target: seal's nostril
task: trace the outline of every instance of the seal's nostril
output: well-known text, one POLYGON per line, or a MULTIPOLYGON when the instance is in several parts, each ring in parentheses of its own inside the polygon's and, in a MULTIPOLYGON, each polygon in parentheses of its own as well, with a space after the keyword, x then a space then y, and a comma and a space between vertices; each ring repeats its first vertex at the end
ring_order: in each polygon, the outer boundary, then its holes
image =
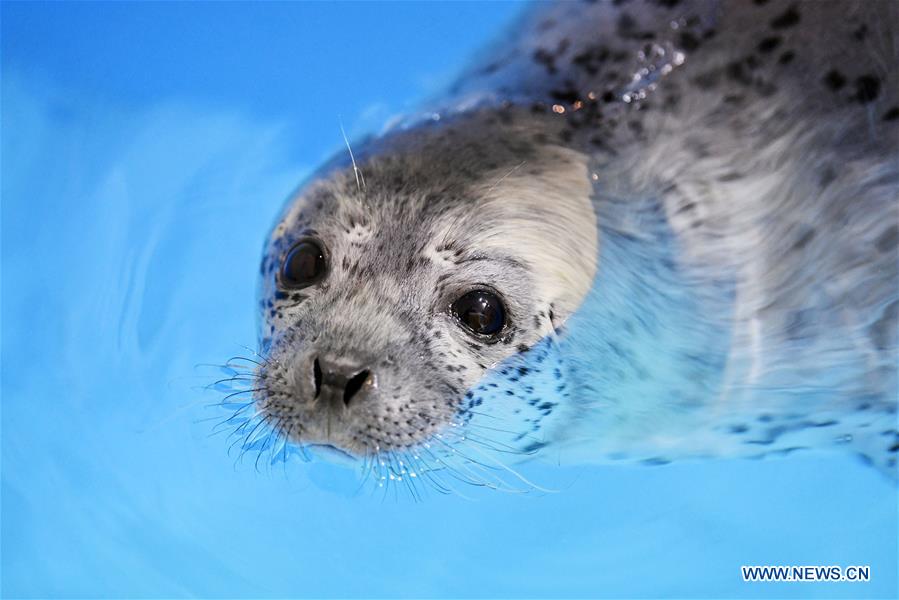
POLYGON ((351 378, 348 381, 345 388, 343 398, 345 406, 349 404, 352 398, 362 387, 369 377, 370 373, 368 370, 362 370, 351 378))
POLYGON ((314 398, 318 398, 321 390, 322 376, 322 372, 318 358, 315 358, 313 364, 314 392, 314 398))

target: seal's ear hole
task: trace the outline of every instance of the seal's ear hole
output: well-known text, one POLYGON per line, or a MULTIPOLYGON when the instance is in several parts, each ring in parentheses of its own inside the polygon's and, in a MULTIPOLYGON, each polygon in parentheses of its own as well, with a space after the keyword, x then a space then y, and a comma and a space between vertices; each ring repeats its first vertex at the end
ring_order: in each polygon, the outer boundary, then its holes
POLYGON ((504 329, 506 321, 506 312, 502 301, 492 292, 485 290, 473 290, 463 295, 451 305, 451 310, 460 323, 475 334, 485 336, 494 336, 504 329))
POLYGON ((306 287, 318 282, 324 277, 326 269, 326 262, 323 250, 317 242, 307 239, 299 242, 290 249, 285 257, 280 270, 280 282, 283 287, 295 289, 306 287))

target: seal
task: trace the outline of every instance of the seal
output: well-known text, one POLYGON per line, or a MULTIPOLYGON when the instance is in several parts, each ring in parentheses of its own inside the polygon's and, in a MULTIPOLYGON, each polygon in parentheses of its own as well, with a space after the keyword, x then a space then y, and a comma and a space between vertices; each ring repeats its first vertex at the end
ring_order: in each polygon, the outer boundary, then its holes
POLYGON ((855 452, 895 479, 898 443, 896 386, 899 190, 899 7, 891 1, 814 2, 659 0, 541 5, 527 12, 504 39, 464 73, 447 94, 325 164, 291 197, 266 241, 259 278, 260 354, 249 377, 255 417, 238 420, 247 448, 327 447, 364 460, 379 481, 423 477, 442 490, 459 481, 504 488, 510 463, 550 452, 554 460, 623 461, 659 464, 686 458, 783 454, 802 448, 842 448, 855 452))

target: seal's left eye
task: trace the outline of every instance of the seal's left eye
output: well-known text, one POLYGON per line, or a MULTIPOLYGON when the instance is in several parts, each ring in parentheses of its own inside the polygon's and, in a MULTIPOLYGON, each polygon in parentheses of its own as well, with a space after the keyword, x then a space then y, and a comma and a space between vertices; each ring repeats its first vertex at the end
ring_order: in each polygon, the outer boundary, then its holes
POLYGON ((458 320, 467 328, 478 335, 493 336, 500 332, 505 324, 505 309, 501 300, 491 292, 484 290, 474 290, 463 295, 452 304, 451 309, 458 320))
POLYGON ((326 264, 324 254, 320 246, 314 242, 308 240, 297 243, 287 254, 281 267, 280 278, 281 284, 285 287, 296 289, 312 285, 321 279, 325 275, 326 264))

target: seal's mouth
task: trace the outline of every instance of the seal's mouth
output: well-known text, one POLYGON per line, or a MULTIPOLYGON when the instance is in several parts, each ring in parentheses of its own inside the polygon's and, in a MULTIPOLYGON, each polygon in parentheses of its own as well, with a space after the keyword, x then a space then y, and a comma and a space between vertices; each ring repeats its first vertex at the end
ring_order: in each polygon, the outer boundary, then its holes
MULTIPOLYGON (((499 383, 509 369, 499 369, 496 381, 486 381, 464 393, 462 401, 445 401, 460 392, 460 388, 431 386, 429 394, 411 393, 401 397, 398 392, 379 395, 391 389, 389 376, 383 377, 378 388, 367 397, 356 398, 356 391, 348 405, 335 391, 329 401, 314 397, 317 388, 313 371, 307 381, 296 376, 299 371, 281 355, 265 356, 257 355, 253 358, 235 357, 220 368, 228 377, 215 383, 217 390, 228 393, 219 406, 232 413, 216 426, 229 431, 230 448, 239 448, 239 459, 250 453, 257 470, 265 465, 287 464, 294 456, 306 463, 318 461, 362 473, 362 484, 372 482, 379 487, 408 490, 415 498, 428 488, 444 493, 456 493, 460 484, 521 492, 520 484, 532 486, 507 463, 517 457, 528 456, 547 442, 529 432, 504 431, 515 439, 503 438, 495 420, 506 415, 479 406, 499 405, 487 396, 509 405, 509 396, 499 383), (476 422, 479 414, 488 421, 476 422)), ((536 384, 538 369, 512 369, 514 379, 534 386, 534 394, 542 395, 543 390, 536 384)), ((540 414, 551 411, 545 402, 531 407, 540 414)), ((558 386, 558 380, 553 377, 547 385, 558 386)), ((531 411, 528 423, 540 415, 531 411)), ((544 352, 537 362, 543 362, 544 352)))
MULTIPOLYGON (((389 450, 408 451, 426 441, 455 418, 465 391, 462 382, 447 381, 443 378, 422 381, 409 375, 413 367, 379 358, 374 350, 367 354, 330 347, 320 337, 317 344, 293 337, 292 329, 272 347, 253 373, 250 392, 255 405, 255 411, 277 435, 292 444, 341 460, 365 460, 389 450)), ((363 347, 364 343, 358 340, 353 347, 363 347)), ((417 354, 410 359, 417 366, 417 354)), ((396 353, 383 351, 385 357, 396 353)), ((343 337, 350 337, 354 334, 344 332, 343 337)))

